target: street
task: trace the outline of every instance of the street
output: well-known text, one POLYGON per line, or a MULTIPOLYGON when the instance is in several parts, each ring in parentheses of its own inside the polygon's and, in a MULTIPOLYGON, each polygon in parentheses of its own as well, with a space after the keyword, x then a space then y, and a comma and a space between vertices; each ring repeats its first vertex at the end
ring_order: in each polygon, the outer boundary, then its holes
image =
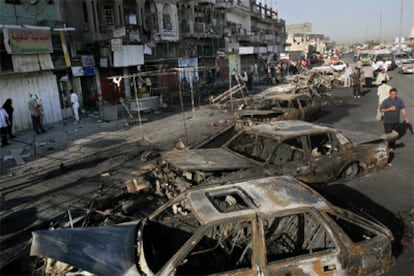
MULTIPOLYGON (((31 230, 47 228, 67 219, 67 209, 85 209, 98 192, 115 197, 124 189, 124 183, 131 171, 139 167, 142 162, 142 156, 149 152, 172 148, 174 142, 180 138, 185 138, 181 113, 167 118, 146 123, 142 131, 139 126, 114 130, 106 129, 100 134, 91 134, 74 142, 59 153, 36 160, 36 165, 30 162, 24 166, 12 171, 18 175, 10 179, 7 175, 2 178, 1 192, 5 192, 7 209, 1 212, 2 234, 2 248, 18 248, 27 244, 31 230), (140 140, 141 130, 146 138, 145 144, 140 140)), ((410 234, 408 226, 404 230, 402 216, 412 210, 414 194, 413 184, 414 152, 412 134, 408 131, 399 141, 390 166, 346 183, 336 182, 318 191, 336 204, 363 210, 392 229, 397 241, 394 251, 396 263, 387 275, 405 275, 414 270, 412 236, 410 240, 403 235, 410 234)), ((364 91, 363 98, 353 99, 351 89, 339 87, 331 91, 332 95, 343 100, 342 104, 325 106, 316 122, 333 125, 338 128, 367 132, 377 135, 384 133, 382 123, 375 121, 377 102, 376 87, 364 91)), ((194 144, 212 134, 212 129, 218 131, 224 127, 211 127, 220 120, 233 118, 230 113, 204 107, 196 112, 197 117, 191 119, 190 112, 186 113, 189 140, 194 144)), ((401 75, 395 72, 389 72, 392 78, 390 85, 398 88, 400 96, 404 101, 412 122, 414 118, 414 111, 412 89, 414 82, 414 75, 401 75)), ((142 204, 147 213, 151 209, 152 197, 142 198, 142 204)), ((14 266, 3 269, 2 273, 22 273, 14 266)), ((28 260, 26 255, 16 261, 28 260)), ((3 250, 3 256, 7 256, 7 250, 3 250)))
MULTIPOLYGON (((374 217, 384 223, 396 234, 401 237, 401 233, 396 233, 402 230, 401 221, 398 214, 408 213, 414 206, 414 135, 408 130, 402 138, 396 142, 398 146, 394 154, 390 166, 376 172, 346 183, 338 183, 330 185, 326 189, 329 193, 368 212, 374 217)), ((352 88, 342 88, 332 92, 335 95, 342 95, 345 100, 344 104, 323 110, 327 113, 316 121, 320 123, 328 123, 340 128, 364 131, 379 135, 383 133, 383 125, 375 120, 377 101, 376 88, 373 88, 360 99, 352 99, 352 88)), ((389 73, 392 79, 389 84, 399 90, 398 95, 404 102, 410 118, 410 122, 414 122, 414 97, 413 93, 414 75, 401 75, 394 71, 389 73)), ((395 249, 396 263, 387 275, 408 275, 414 271, 414 250, 412 242, 395 249)), ((412 229, 414 217, 411 217, 411 225, 407 225, 405 230, 412 229)))

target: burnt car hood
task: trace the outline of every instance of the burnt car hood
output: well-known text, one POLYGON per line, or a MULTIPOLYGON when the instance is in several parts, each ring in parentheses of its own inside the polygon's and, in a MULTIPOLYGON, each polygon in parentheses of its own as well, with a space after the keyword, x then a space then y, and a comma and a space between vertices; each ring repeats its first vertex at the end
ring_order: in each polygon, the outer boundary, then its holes
POLYGON ((71 265, 97 275, 140 275, 136 266, 137 254, 135 247, 137 240, 137 222, 134 223, 116 226, 100 227, 77 228, 36 231, 32 233, 33 237, 30 254, 32 256, 39 256, 51 258, 71 265))
POLYGON ((376 136, 372 134, 364 132, 351 130, 345 130, 341 129, 342 133, 350 139, 354 145, 359 144, 363 144, 376 142, 380 142, 385 140, 389 140, 396 139, 398 136, 398 132, 396 135, 393 133, 386 135, 376 136))
POLYGON ((181 170, 194 171, 209 171, 232 170, 256 167, 258 166, 252 161, 243 158, 223 148, 215 148, 213 149, 200 149, 192 150, 172 151, 162 154, 164 160, 165 160, 171 165, 181 170))

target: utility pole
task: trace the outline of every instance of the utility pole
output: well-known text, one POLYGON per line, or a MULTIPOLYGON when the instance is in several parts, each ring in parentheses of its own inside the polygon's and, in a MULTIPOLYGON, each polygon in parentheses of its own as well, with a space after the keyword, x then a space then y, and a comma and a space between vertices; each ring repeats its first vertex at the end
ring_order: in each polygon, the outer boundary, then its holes
POLYGON ((379 33, 379 41, 381 44, 382 40, 382 8, 380 11, 380 24, 379 28, 380 26, 379 33))
POLYGON ((402 32, 403 16, 403 0, 401 0, 400 13, 400 22, 399 31, 399 35, 398 42, 399 40, 399 45, 401 45, 402 36, 402 32))

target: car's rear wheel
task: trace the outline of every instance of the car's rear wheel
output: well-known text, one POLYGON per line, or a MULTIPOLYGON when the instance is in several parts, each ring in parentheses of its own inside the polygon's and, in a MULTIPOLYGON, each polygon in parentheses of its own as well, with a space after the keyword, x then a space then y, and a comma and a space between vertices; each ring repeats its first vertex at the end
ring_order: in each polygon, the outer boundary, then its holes
POLYGON ((357 163, 354 162, 354 163, 349 164, 343 171, 341 177, 345 180, 350 180, 355 178, 359 173, 360 169, 357 163))

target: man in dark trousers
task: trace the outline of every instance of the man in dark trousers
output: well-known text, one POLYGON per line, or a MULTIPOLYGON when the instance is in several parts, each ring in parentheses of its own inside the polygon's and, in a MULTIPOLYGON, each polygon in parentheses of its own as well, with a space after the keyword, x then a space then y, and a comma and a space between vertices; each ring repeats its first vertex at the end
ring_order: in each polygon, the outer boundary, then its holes
MULTIPOLYGON (((400 113, 402 113, 406 124, 409 124, 409 118, 404 104, 402 100, 397 97, 398 92, 396 88, 392 88, 389 93, 389 97, 385 99, 382 103, 380 107, 380 112, 383 112, 384 116, 383 119, 384 129, 385 133, 390 133, 394 130, 399 132, 400 120, 400 113)), ((395 149, 395 140, 391 140, 389 144, 392 151, 395 149)))
POLYGON ((353 73, 351 76, 351 85, 353 88, 353 94, 354 98, 360 98, 361 86, 361 74, 359 69, 357 68, 355 68, 353 73))

